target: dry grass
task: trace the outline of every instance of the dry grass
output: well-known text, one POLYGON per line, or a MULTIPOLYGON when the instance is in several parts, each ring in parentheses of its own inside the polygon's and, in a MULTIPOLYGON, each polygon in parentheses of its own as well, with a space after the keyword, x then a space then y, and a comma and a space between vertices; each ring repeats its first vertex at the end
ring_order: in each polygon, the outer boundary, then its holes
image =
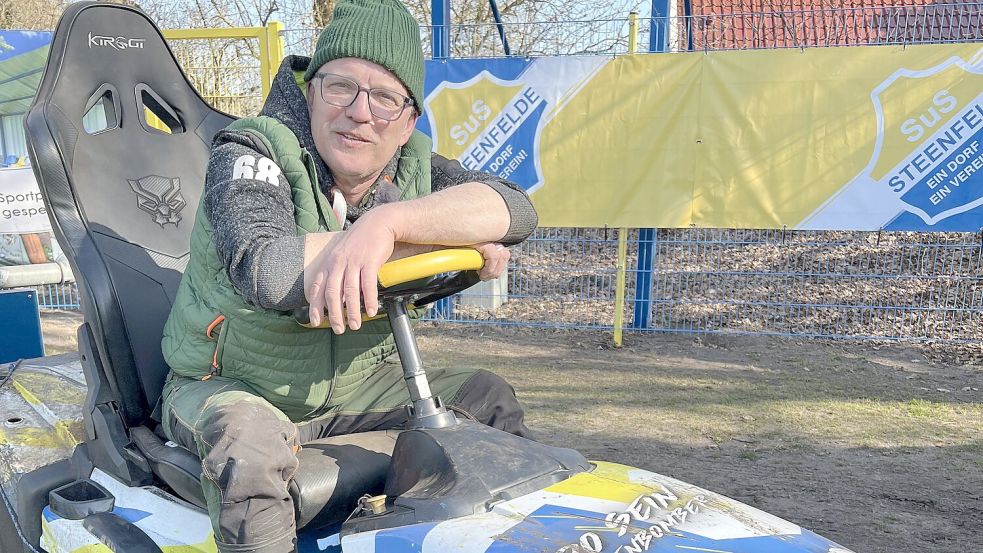
POLYGON ((429 366, 466 365, 493 370, 512 382, 527 409, 529 424, 545 442, 577 448, 592 458, 621 462, 680 478, 735 498, 803 525, 859 552, 882 553, 919 550, 946 553, 983 550, 978 524, 983 518, 983 393, 983 365, 950 366, 931 362, 920 349, 898 345, 874 348, 870 345, 753 337, 738 338, 631 335, 625 348, 611 350, 609 334, 442 325, 421 328, 421 348, 429 366))
MULTIPOLYGON (((679 478, 743 501, 815 531, 860 552, 930 551, 937 553, 983 551, 979 524, 983 515, 983 365, 940 365, 914 346, 857 344, 759 337, 628 335, 625 348, 612 349, 609 333, 422 324, 419 330, 420 347, 428 366, 471 366, 496 371, 512 383, 526 408, 528 424, 544 442, 577 448, 591 458, 622 462, 679 478)), ((78 316, 70 312, 44 315, 47 341, 70 349, 78 316)))

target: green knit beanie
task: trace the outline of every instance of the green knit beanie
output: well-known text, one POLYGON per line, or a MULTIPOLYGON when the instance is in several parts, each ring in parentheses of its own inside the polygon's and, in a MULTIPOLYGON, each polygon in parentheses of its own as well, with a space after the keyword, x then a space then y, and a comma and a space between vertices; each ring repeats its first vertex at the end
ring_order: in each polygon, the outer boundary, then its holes
POLYGON ((350 57, 364 59, 381 65, 397 76, 407 89, 418 110, 422 109, 424 81, 424 67, 423 54, 418 23, 399 0, 342 0, 337 3, 331 20, 320 35, 309 66, 304 75, 304 81, 309 82, 322 65, 334 59, 350 57))

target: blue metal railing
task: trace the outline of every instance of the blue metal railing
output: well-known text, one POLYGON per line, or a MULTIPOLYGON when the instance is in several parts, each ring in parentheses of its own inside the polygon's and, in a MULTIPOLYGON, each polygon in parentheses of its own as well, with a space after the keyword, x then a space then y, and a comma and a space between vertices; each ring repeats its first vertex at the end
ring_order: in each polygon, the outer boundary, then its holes
POLYGON ((43 309, 57 309, 72 310, 80 308, 80 303, 78 289, 76 283, 68 283, 64 284, 56 284, 39 286, 35 287, 38 293, 38 298, 39 306, 43 309))

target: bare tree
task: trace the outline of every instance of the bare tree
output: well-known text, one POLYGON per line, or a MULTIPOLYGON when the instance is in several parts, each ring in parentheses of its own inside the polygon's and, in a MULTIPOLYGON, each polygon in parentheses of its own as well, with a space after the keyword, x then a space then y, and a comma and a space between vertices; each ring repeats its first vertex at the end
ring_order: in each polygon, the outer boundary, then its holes
MULTIPOLYGON (((158 25, 164 28, 209 28, 263 26, 273 19, 275 13, 280 19, 284 14, 283 5, 277 0, 146 0, 141 3, 141 8, 157 21, 158 25)), ((289 7, 293 2, 283 2, 289 7)))
MULTIPOLYGON (((171 40, 171 46, 186 73, 202 95, 218 108, 239 115, 249 115, 258 112, 261 100, 259 69, 260 50, 258 41, 254 39, 171 40)), ((289 21, 294 25, 309 27, 313 24, 309 0, 220 0, 146 0, 141 7, 163 28, 217 28, 266 26, 271 20, 289 21)), ((271 60, 275 65, 281 60, 271 60)))
MULTIPOLYGON (((647 5, 648 0, 620 0, 615 3, 597 3, 578 0, 499 0, 499 7, 513 55, 540 55, 623 52, 627 42, 626 16, 632 4, 647 5)), ((286 24, 285 40, 288 52, 311 53, 319 30, 330 20, 337 0, 142 0, 139 5, 162 28, 217 28, 265 25, 274 18, 286 24)), ((243 115, 256 112, 259 106, 259 46, 256 40, 237 39, 173 40, 171 45, 186 72, 201 93, 221 109, 243 115)), ((500 55, 504 53, 488 0, 452 0, 451 55, 461 57, 500 55)), ((69 0, 0 0, 0 26, 7 28, 51 29, 69 0)), ((424 47, 429 51, 431 0, 403 0, 424 28, 424 47)), ((131 5, 134 0, 114 0, 131 5)))
POLYGON ((7 29, 30 30, 49 30, 54 28, 66 4, 65 0, 0 0, 0 28, 7 29))
POLYGON ((336 0, 314 0, 313 5, 313 21, 316 28, 320 29, 327 25, 331 18, 336 4, 336 0))

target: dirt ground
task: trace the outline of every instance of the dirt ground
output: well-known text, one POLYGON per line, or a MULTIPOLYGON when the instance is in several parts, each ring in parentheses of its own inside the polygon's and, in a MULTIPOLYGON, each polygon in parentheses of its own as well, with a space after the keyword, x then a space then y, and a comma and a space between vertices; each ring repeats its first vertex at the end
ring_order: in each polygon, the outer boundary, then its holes
MULTIPOLYGON (((512 383, 527 409, 529 424, 543 442, 577 448, 590 458, 620 462, 675 477, 723 494, 804 526, 860 553, 932 552, 936 553, 983 552, 983 366, 946 364, 937 360, 947 357, 912 346, 810 341, 777 338, 668 335, 626 335, 624 348, 612 349, 610 333, 421 324, 417 335, 427 365, 467 365, 496 371, 512 383)), ((43 320, 49 354, 74 348, 75 313, 47 313, 43 320)))

